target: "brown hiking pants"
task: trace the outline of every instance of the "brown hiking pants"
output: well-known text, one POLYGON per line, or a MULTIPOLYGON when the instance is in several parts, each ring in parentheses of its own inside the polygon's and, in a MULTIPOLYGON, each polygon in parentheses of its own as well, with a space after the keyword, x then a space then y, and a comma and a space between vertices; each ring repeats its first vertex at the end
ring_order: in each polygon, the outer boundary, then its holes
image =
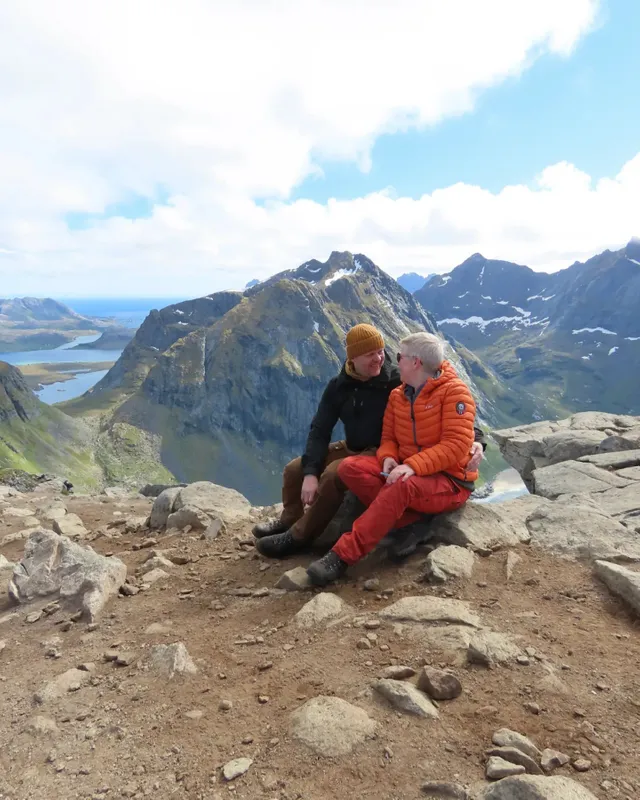
MULTIPOLYGON (((283 480, 282 499, 284 508, 281 517, 282 522, 288 526, 294 538, 299 541, 311 541, 321 535, 340 507, 347 489, 338 476, 338 465, 348 456, 357 454, 348 449, 344 440, 329 445, 324 471, 319 479, 318 491, 314 502, 305 511, 301 499, 301 490, 304 477, 302 469, 302 458, 296 458, 287 464, 283 472, 283 480)), ((375 455, 375 450, 367 450, 364 454, 375 455)))

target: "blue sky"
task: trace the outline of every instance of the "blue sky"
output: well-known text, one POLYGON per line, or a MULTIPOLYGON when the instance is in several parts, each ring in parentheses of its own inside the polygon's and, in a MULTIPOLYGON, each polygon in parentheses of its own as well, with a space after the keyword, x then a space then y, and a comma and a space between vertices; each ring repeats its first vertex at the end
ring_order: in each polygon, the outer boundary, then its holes
POLYGON ((495 192, 510 184, 527 184, 548 165, 567 160, 596 180, 614 174, 640 150, 640 0, 608 0, 599 13, 598 28, 580 41, 570 58, 548 53, 518 76, 479 95, 474 112, 443 121, 430 129, 382 136, 373 146, 371 171, 364 173, 353 163, 322 163, 323 176, 306 178, 294 191, 294 197, 326 202, 330 198, 351 199, 392 186, 399 196, 415 197, 458 182, 478 185, 495 192))
POLYGON ((243 285, 338 250, 364 253, 391 274, 447 272, 475 251, 551 272, 640 235, 640 113, 636 86, 640 72, 640 0, 372 0, 363 15, 363 0, 323 0, 316 15, 300 0, 213 2, 198 0, 105 0, 61 5, 32 0, 0 5, 0 283, 4 295, 100 297, 198 296, 243 285))

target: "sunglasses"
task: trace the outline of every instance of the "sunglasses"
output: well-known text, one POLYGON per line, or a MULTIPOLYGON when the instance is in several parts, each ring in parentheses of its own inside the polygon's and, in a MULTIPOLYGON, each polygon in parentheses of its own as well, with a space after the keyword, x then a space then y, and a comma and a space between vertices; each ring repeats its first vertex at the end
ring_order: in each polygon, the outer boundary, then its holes
POLYGON ((408 355, 400 353, 397 353, 396 356, 397 363, 399 364, 403 358, 418 358, 417 356, 413 355, 408 355))

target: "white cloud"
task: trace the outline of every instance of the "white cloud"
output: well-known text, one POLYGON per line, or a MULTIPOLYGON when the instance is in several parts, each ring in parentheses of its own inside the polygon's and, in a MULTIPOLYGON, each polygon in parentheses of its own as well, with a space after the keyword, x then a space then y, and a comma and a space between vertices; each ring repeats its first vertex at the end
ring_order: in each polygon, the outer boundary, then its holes
POLYGON ((480 91, 524 70, 543 53, 567 54, 594 23, 598 0, 460 0, 446 4, 438 0, 271 0, 110 0, 23 1, 0 6, 0 274, 4 292, 40 294, 100 293, 165 294, 208 292, 345 248, 363 251, 392 271, 394 265, 444 270, 476 250, 552 268, 630 237, 640 182, 640 162, 627 164, 618 177, 591 186, 589 178, 570 164, 550 166, 531 187, 507 187, 497 195, 460 183, 414 201, 382 192, 348 202, 287 201, 290 191, 326 159, 352 159, 367 169, 372 143, 382 133, 435 124, 448 116, 470 112, 480 91), (99 213, 133 193, 152 197, 161 185, 170 193, 169 205, 156 207, 150 219, 111 218, 85 230, 68 230, 64 214, 75 211, 99 213))

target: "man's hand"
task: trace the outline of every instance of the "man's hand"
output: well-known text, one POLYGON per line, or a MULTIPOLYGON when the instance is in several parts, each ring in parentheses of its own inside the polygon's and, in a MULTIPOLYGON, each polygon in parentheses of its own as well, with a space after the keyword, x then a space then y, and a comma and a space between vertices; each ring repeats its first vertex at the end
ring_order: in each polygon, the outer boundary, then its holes
POLYGON ((301 500, 304 506, 311 505, 316 499, 319 482, 318 478, 313 475, 306 475, 303 480, 301 494, 301 500))
POLYGON ((393 484, 400 479, 404 481, 415 475, 414 470, 407 465, 403 464, 395 467, 390 473, 386 482, 389 485, 393 484))
POLYGON ((391 473, 394 468, 398 466, 397 461, 391 457, 388 457, 384 459, 382 471, 388 474, 391 473))
POLYGON ((484 457, 483 449, 482 445, 478 442, 474 442, 471 448, 470 452, 471 458, 466 467, 467 471, 472 471, 472 472, 477 470, 484 457))

